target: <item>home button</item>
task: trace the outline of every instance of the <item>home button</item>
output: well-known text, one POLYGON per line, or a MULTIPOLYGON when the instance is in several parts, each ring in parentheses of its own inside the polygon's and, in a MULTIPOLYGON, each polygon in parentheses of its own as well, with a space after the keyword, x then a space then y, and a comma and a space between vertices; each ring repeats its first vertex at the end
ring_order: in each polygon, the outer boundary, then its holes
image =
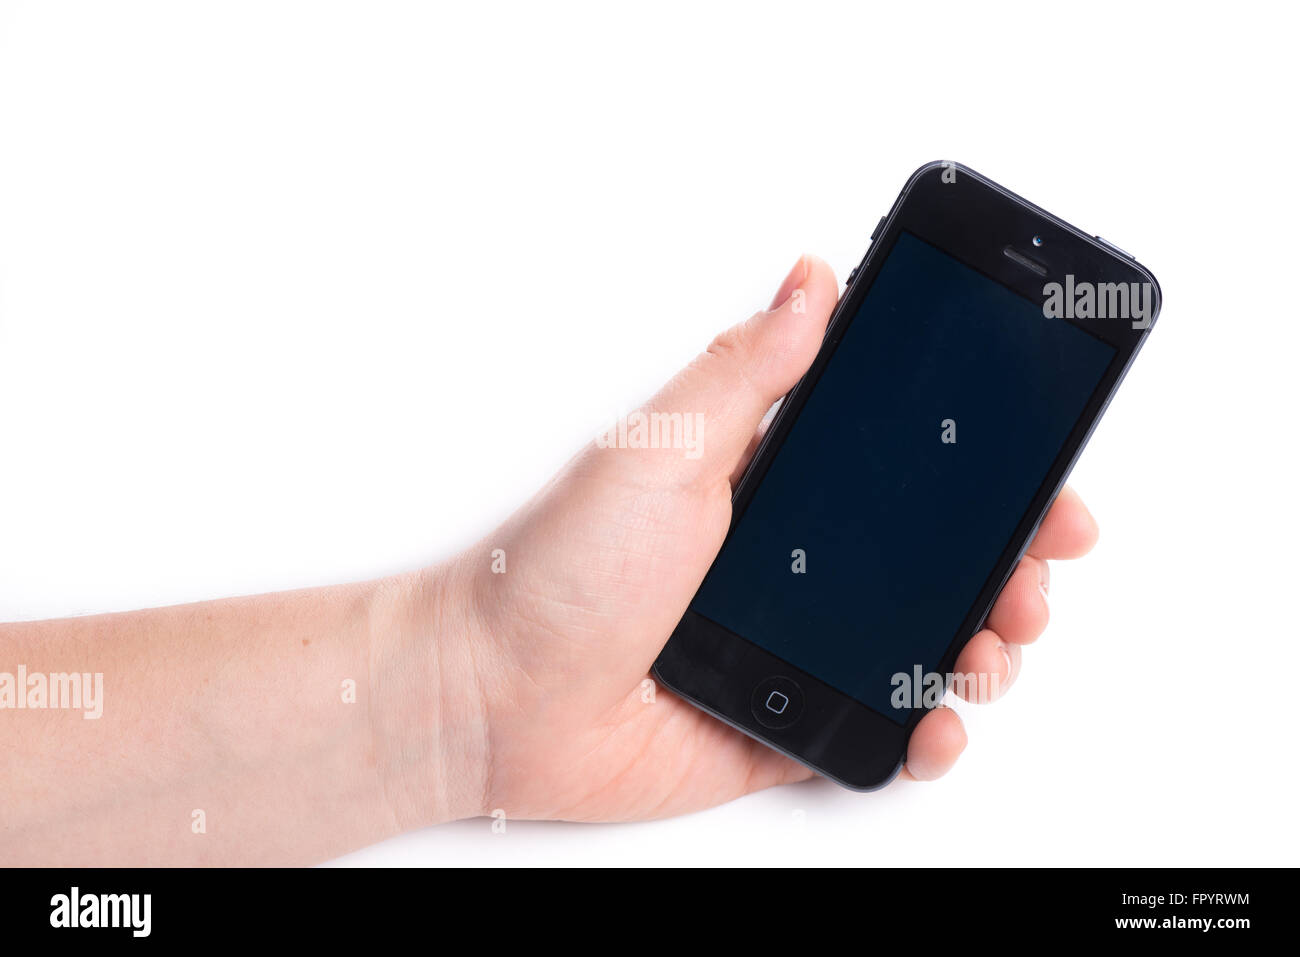
POLYGON ((798 721, 801 716, 804 705, 804 696, 798 685, 792 680, 783 676, 765 678, 755 688, 751 697, 751 709, 756 720, 764 727, 776 730, 788 728, 798 721))

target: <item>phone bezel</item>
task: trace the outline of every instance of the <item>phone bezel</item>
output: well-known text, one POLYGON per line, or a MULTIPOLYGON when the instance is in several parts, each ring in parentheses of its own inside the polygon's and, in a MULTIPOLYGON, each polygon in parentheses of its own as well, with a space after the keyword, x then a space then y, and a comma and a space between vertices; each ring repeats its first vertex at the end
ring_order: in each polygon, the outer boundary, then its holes
MULTIPOLYGON (((1041 306, 1045 282, 1063 282, 1066 274, 1091 283, 1151 283, 1153 312, 1142 329, 1126 319, 1066 319, 1114 346, 1117 352, 935 671, 949 675, 962 648, 981 627, 1159 315, 1161 290, 1152 273, 1132 259, 960 164, 940 160, 920 167, 910 178, 884 220, 831 317, 823 345, 808 372, 787 395, 733 495, 732 530, 747 507, 900 234, 906 230, 1041 306), (1026 252, 1047 268, 1047 276, 1038 275, 1002 253, 1007 245, 1026 252), (1034 235, 1044 238, 1042 247, 1031 246, 1034 235)), ((688 609, 651 670, 660 682, 698 707, 842 785, 855 790, 872 790, 888 783, 903 766, 909 736, 927 709, 913 709, 902 725, 688 609), (775 675, 794 681, 802 696, 801 713, 789 727, 770 728, 759 722, 751 698, 775 675)))

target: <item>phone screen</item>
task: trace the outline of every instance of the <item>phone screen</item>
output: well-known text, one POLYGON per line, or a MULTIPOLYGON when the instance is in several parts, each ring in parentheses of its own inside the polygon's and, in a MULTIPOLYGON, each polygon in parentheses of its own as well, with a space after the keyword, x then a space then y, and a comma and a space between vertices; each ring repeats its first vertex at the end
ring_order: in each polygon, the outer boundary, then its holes
POLYGON ((1075 323, 1044 316, 1043 308, 908 232, 902 232, 693 601, 691 610, 903 725, 910 710, 893 706, 894 675, 931 671, 943 658, 1117 352, 1075 323))

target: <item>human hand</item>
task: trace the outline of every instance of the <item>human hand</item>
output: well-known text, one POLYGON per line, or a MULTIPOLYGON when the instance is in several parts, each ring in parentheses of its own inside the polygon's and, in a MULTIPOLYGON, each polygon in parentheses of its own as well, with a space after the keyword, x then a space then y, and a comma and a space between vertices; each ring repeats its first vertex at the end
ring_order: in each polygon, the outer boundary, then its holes
MULTIPOLYGON (((429 679, 411 717, 434 723, 433 745, 442 759, 415 782, 412 806, 421 805, 420 789, 436 791, 444 816, 484 815, 500 808, 509 818, 614 821, 670 816, 716 805, 760 788, 807 779, 813 772, 648 683, 648 670, 683 614, 723 542, 730 521, 732 488, 756 448, 763 415, 799 380, 817 353, 839 290, 829 266, 814 257, 800 258, 767 309, 725 332, 653 398, 642 411, 703 415, 702 454, 693 458, 676 449, 587 447, 529 502, 475 549, 425 576, 421 591, 438 635, 433 653, 426 636, 417 636, 413 654, 425 663, 410 673, 429 679), (492 573, 493 554, 504 552, 505 574, 492 573)), ((1022 646, 1036 639, 1048 623, 1046 560, 1078 557, 1092 548, 1097 527, 1076 494, 1062 491, 981 630, 960 653, 957 672, 993 675, 1000 695, 1019 673, 1022 646)), ((935 779, 951 768, 967 742, 961 720, 943 706, 925 715, 910 739, 904 777, 935 779)))

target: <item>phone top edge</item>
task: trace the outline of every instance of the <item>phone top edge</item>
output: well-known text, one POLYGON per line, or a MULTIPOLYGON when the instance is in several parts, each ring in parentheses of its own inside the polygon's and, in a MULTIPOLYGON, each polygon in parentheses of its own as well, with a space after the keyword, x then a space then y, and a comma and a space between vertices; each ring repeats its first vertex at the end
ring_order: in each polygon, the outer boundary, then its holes
POLYGON ((921 165, 909 177, 881 227, 881 233, 888 231, 900 208, 926 174, 952 169, 973 179, 1088 244, 1095 249, 1138 271, 1153 288, 1153 311, 1146 332, 1150 331, 1158 318, 1162 304, 1162 289, 1152 270, 1133 254, 1121 250, 1119 246, 1090 233, 1059 217, 970 167, 957 161, 949 160, 932 160, 921 165))

